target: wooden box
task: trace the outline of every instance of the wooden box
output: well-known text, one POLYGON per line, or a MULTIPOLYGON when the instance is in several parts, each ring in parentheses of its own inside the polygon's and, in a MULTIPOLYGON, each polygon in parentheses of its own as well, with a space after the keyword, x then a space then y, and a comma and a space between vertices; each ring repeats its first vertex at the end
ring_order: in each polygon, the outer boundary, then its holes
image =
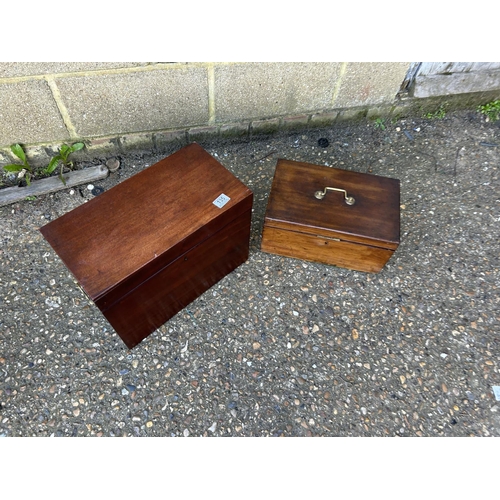
POLYGON ((398 248, 400 237, 400 182, 395 179, 305 163, 280 159, 277 164, 266 211, 261 246, 261 251, 304 260, 313 261, 366 272, 379 272, 398 248))
POLYGON ((132 348, 248 258, 253 193, 229 171, 197 144, 193 143, 131 177, 95 198, 42 227, 40 231, 74 276, 88 296, 97 306, 128 347, 132 348))

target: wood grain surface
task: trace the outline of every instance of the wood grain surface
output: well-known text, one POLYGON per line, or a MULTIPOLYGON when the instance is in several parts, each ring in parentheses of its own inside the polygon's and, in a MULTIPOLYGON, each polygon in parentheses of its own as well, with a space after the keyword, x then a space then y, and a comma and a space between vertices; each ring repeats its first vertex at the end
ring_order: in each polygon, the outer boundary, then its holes
POLYGON ((261 250, 265 252, 368 272, 379 272, 400 245, 400 180, 312 164, 280 159, 277 164, 265 216, 261 245, 261 250), (354 205, 345 204, 344 193, 336 191, 328 191, 323 199, 316 199, 315 191, 323 191, 327 186, 347 191, 347 195, 355 198, 354 205))
POLYGON ((261 247, 262 251, 303 260, 322 263, 364 272, 378 272, 382 269, 394 252, 390 250, 347 241, 338 241, 319 236, 314 236, 298 232, 268 227, 264 227, 261 247))
POLYGON ((95 198, 42 227, 41 232, 76 278, 91 299, 96 300, 118 285, 128 279, 148 265, 152 267, 151 273, 205 238, 208 230, 214 232, 240 213, 247 211, 252 202, 251 191, 216 160, 197 144, 191 144, 121 183, 95 198), (222 192, 231 199, 221 210, 212 203, 222 192))
POLYGON ((248 258, 253 193, 229 171, 197 144, 193 143, 126 180, 106 192, 42 227, 40 231, 75 277, 86 293, 96 304, 129 348, 133 347, 201 294, 248 258), (221 207, 213 203, 222 193, 228 198, 221 207))
POLYGON ((153 275, 143 283, 103 311, 104 315, 129 348, 132 348, 207 290, 247 260, 249 251, 250 225, 251 210, 243 214, 206 240, 180 256, 173 262, 153 275))
POLYGON ((365 243, 369 245, 395 249, 399 245, 400 213, 400 195, 399 180, 378 176, 288 160, 278 160, 266 211, 265 220, 266 225, 297 230, 314 235, 320 235, 365 243), (322 190, 327 186, 343 189, 355 198, 355 204, 350 206, 345 203, 342 193, 329 191, 322 200, 315 199, 314 192, 322 190))

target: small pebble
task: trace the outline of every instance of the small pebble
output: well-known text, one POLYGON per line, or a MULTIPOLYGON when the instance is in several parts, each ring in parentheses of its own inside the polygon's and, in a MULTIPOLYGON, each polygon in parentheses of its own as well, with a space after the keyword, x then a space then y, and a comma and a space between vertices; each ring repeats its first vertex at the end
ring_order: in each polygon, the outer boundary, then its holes
POLYGON ((51 297, 53 298, 48 298, 45 300, 45 304, 50 307, 54 308, 58 308, 60 307, 60 303, 61 301, 59 297, 51 297))
POLYGON ((93 190, 95 186, 93 184, 90 184, 87 186, 87 190, 91 191, 93 190))
POLYGON ((115 158, 110 158, 112 159, 107 160, 106 165, 107 167, 110 172, 114 172, 118 170, 120 166, 120 164, 119 160, 115 158))
POLYGON ((471 401, 475 399, 475 398, 474 394, 469 391, 466 391, 466 395, 469 401, 470 399, 471 401))

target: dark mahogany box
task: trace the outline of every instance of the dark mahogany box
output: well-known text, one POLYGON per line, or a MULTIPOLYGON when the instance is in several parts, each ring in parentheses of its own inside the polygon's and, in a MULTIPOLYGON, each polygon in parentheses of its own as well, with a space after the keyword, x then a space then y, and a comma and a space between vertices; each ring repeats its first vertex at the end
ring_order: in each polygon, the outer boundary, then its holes
POLYGON ((305 163, 280 159, 277 164, 266 211, 261 244, 261 251, 304 260, 313 261, 364 272, 379 272, 398 248, 400 240, 400 182, 396 179, 305 163))
POLYGON ((97 306, 128 347, 132 348, 248 258, 253 194, 246 186, 198 144, 193 143, 131 177, 102 194, 42 227, 40 231, 74 276, 88 296, 97 306))

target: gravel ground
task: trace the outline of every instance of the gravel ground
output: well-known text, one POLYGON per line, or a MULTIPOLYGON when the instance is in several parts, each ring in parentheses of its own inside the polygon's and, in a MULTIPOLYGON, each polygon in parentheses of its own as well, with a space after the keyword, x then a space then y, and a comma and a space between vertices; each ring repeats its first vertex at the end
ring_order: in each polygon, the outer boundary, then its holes
MULTIPOLYGON (((471 111, 460 111, 439 120, 403 119, 378 129, 373 122, 340 125, 242 141, 201 142, 202 146, 254 191, 254 207, 249 260, 218 283, 130 352, 83 292, 37 229, 94 196, 85 186, 0 208, 1 247, 0 303, 0 436, 373 436, 500 436, 500 395, 494 391, 500 385, 499 190, 500 126, 471 111), (287 158, 401 179, 401 245, 380 274, 369 274, 262 253, 260 239, 268 196, 277 158, 287 158), (319 147, 318 139, 328 138, 329 146, 319 147)), ((122 156, 120 169, 95 185, 107 189, 172 152, 122 156)))

